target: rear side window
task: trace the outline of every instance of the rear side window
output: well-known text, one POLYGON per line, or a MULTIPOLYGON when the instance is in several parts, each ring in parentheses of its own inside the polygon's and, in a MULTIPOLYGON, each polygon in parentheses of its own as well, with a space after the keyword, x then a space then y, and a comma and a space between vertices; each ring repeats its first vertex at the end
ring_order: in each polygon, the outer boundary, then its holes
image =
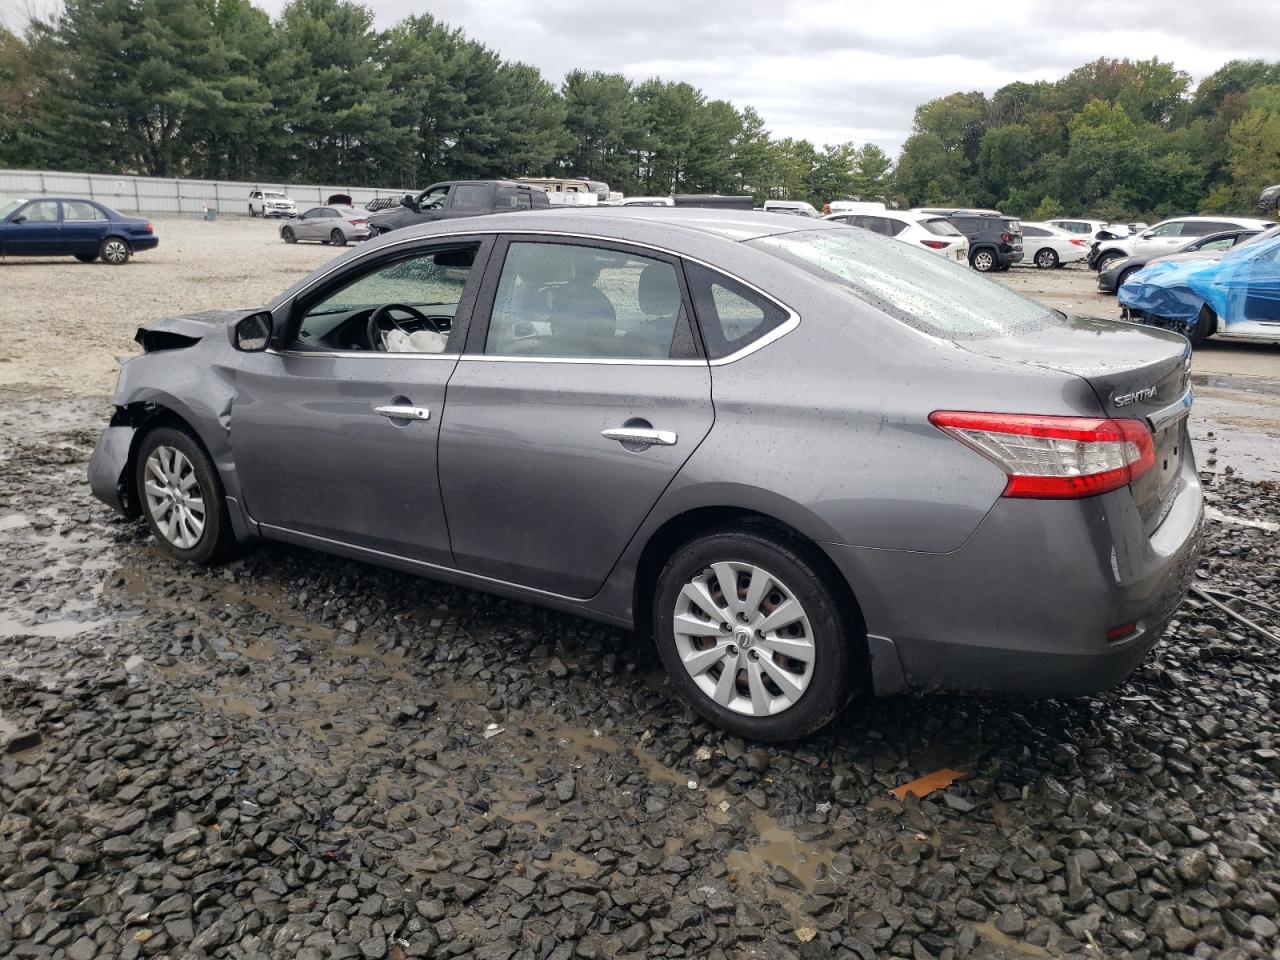
POLYGON ((482 210, 486 208, 488 191, 488 187, 481 185, 470 185, 465 184, 454 187, 452 209, 465 211, 472 210, 482 210))
POLYGON ((1027 226, 1023 228, 1023 234, 1027 237, 1044 237, 1052 235, 1048 231, 1040 228, 1027 226))
POLYGON ((64 219, 70 221, 103 221, 108 218, 94 205, 81 201, 68 201, 63 204, 64 219))
POLYGON ((944 236, 962 236, 961 232, 950 222, 944 218, 939 217, 920 222, 921 225, 929 232, 935 235, 944 236))
POLYGON ((686 276, 709 359, 724 358, 744 348, 786 322, 789 314, 776 304, 736 281, 699 264, 686 263, 686 276))

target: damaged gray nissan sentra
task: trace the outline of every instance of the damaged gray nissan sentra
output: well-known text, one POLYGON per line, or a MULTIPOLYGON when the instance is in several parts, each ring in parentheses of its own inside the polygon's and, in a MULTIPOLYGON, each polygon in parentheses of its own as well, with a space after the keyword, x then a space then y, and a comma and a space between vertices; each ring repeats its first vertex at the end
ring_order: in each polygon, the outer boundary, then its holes
POLYGON ((122 366, 113 415, 88 471, 95 495, 128 516, 143 515, 159 542, 177 559, 210 563, 238 542, 272 538, 653 632, 674 687, 703 715, 733 733, 769 741, 803 736, 828 722, 856 691, 884 695, 912 688, 1068 696, 1122 682, 1161 635, 1196 566, 1203 499, 1189 440, 1189 343, 1179 335, 1109 321, 1066 317, 969 271, 862 229, 747 212, 597 210, 486 217, 404 229, 333 260, 262 309, 189 315, 142 325, 137 337, 145 352, 122 366))

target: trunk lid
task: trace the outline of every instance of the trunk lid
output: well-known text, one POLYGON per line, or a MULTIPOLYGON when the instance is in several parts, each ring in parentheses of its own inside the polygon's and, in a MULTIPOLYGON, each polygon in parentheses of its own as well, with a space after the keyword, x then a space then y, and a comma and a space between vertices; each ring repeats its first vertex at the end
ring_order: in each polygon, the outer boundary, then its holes
POLYGON ((1155 530, 1166 515, 1179 488, 1178 480, 1183 464, 1192 457, 1187 422, 1190 405, 1190 343, 1180 335, 1140 326, 1090 318, 1070 317, 1063 323, 1049 325, 1015 336, 958 342, 966 349, 977 354, 1058 371, 1084 379, 1091 386, 1106 417, 1144 420, 1152 432, 1156 458, 1155 466, 1129 486, 1149 534, 1155 530))

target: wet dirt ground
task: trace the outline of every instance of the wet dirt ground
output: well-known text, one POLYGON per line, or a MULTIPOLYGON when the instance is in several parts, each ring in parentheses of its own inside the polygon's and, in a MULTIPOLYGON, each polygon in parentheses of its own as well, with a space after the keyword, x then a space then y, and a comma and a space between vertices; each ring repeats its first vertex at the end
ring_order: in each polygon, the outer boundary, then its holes
MULTIPOLYGON (((263 545, 216 569, 182 567, 158 552, 141 525, 115 518, 87 492, 84 466, 108 407, 87 364, 84 397, 30 361, 0 395, 0 955, 61 958, 203 957, 754 958, 1275 957, 1280 949, 1280 678, 1275 669, 1280 610, 1280 487, 1243 480, 1276 469, 1275 392, 1267 376, 1197 367, 1197 439, 1212 512, 1198 584, 1211 593, 1188 598, 1168 634, 1129 682, 1099 697, 1036 703, 933 695, 857 702, 828 730, 804 743, 765 748, 726 737, 686 711, 666 686, 650 641, 532 607, 290 547, 263 545), (889 789, 944 767, 964 776, 926 799, 895 800, 889 789)), ((123 329, 130 308, 113 300, 109 310, 123 329)))

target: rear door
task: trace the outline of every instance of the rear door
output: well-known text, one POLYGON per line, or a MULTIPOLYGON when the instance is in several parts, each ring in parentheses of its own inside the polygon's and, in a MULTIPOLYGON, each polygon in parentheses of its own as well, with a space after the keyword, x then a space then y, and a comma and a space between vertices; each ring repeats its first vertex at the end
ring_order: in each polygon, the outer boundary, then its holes
POLYGON ((61 244, 66 253, 90 255, 98 253, 102 241, 106 236, 109 224, 106 215, 95 205, 86 201, 64 201, 62 205, 61 244))
POLYGON ((710 369, 695 345, 682 272, 675 258, 644 248, 566 238, 513 236, 495 249, 466 350, 450 382, 440 438, 440 479, 455 561, 460 569, 562 595, 586 598, 596 593, 644 518, 712 426, 710 369))

